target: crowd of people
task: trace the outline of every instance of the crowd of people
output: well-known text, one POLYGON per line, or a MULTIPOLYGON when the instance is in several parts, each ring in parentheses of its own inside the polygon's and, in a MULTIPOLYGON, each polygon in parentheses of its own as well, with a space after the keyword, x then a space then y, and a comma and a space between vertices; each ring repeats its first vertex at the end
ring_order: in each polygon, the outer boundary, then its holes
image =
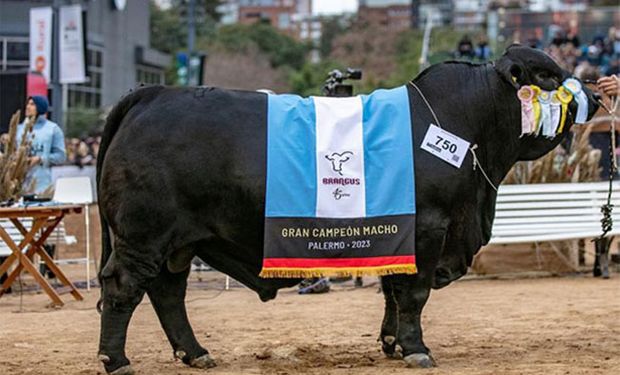
POLYGON ((101 140, 101 136, 91 136, 83 138, 68 138, 65 140, 66 154, 66 160, 65 165, 74 165, 81 168, 87 166, 95 166, 101 140))
POLYGON ((565 70, 572 71, 578 77, 585 71, 597 70, 599 75, 604 76, 620 74, 620 30, 613 27, 608 30, 608 35, 597 35, 588 43, 582 44, 579 38, 576 34, 559 29, 555 33, 554 37, 549 45, 545 49, 565 70))
MULTIPOLYGON (((562 68, 571 72, 578 76, 584 71, 596 70, 600 76, 616 75, 620 73, 620 29, 613 27, 609 29, 607 35, 597 35, 588 43, 583 43, 579 36, 573 31, 567 30, 553 24, 550 28, 553 36, 546 47, 538 37, 527 38, 521 42, 533 48, 542 49, 554 58, 562 68)), ((454 57, 459 59, 475 61, 489 61, 492 57, 492 53, 486 36, 482 35, 478 36, 475 43, 469 35, 464 35, 459 41, 454 52, 454 57)))

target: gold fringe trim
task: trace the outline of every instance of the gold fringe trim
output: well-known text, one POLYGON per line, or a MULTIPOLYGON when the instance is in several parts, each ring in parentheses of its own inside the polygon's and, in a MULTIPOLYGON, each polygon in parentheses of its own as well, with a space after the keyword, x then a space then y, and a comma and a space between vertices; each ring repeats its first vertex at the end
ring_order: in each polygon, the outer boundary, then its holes
POLYGON ((263 278, 299 278, 322 277, 346 277, 350 276, 354 277, 369 276, 383 276, 395 274, 417 274, 417 268, 415 264, 410 264, 406 265, 391 265, 368 267, 342 268, 334 267, 310 268, 263 268, 259 276, 263 278))

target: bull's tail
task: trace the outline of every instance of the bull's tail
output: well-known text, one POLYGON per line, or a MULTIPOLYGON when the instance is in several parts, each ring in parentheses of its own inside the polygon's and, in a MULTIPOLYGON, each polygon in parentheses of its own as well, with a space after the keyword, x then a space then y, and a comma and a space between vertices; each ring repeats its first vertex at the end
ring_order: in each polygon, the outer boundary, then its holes
MULTIPOLYGON (((140 102, 146 102, 152 100, 165 87, 161 86, 151 86, 137 89, 124 97, 115 106, 108 115, 104 129, 97 159, 96 174, 96 181, 98 197, 101 197, 101 186, 100 181, 106 152, 114 136, 120 128, 122 121, 129 111, 140 102)), ((98 272, 98 277, 100 285, 102 285, 102 271, 109 259, 112 253, 112 241, 107 218, 100 204, 99 205, 99 212, 102 236, 101 259, 98 272)), ((98 309, 100 312, 101 298, 97 304, 98 309)))

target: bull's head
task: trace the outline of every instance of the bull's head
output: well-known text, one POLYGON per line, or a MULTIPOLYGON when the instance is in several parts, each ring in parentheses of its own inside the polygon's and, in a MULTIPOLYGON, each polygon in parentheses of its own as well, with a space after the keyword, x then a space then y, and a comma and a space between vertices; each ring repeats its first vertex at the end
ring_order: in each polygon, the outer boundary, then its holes
POLYGON ((333 170, 343 176, 342 171, 342 167, 343 163, 344 163, 350 159, 353 154, 353 153, 349 151, 344 151, 346 152, 338 153, 335 152, 330 155, 325 155, 325 158, 330 161, 331 161, 333 170))
MULTIPOLYGON (((496 63, 495 67, 498 73, 515 89, 514 98, 515 103, 519 103, 515 92, 523 85, 535 85, 546 91, 557 90, 567 78, 571 78, 571 74, 561 68, 552 58, 542 51, 519 45, 511 45, 496 63)), ((557 145, 563 137, 557 137, 553 139, 548 139, 544 137, 525 136, 521 139, 519 160, 532 160, 540 157, 557 145)), ((592 117, 598 108, 597 98, 586 86, 582 84, 583 89, 586 94, 588 103, 588 120, 592 117)), ((566 134, 576 118, 577 104, 574 100, 569 105, 569 115, 562 134, 566 134)))

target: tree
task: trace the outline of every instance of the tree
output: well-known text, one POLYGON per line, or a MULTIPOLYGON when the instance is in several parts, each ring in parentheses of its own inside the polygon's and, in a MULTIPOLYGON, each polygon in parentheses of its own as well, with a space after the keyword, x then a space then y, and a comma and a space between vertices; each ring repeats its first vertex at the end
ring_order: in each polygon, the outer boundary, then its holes
POLYGON ((186 46, 187 32, 181 25, 181 18, 177 10, 173 8, 167 9, 161 9, 154 1, 150 1, 150 28, 151 46, 163 52, 169 53, 173 53, 186 46))
MULTIPOLYGON (((153 0, 150 0, 150 18, 151 45, 157 49, 167 53, 174 53, 180 50, 187 49, 188 24, 187 17, 187 5, 185 0, 173 0, 170 7, 165 9, 160 8, 153 0)), ((215 33, 217 23, 221 17, 216 8, 222 2, 219 0, 196 0, 195 21, 196 38, 212 37, 215 33)))
MULTIPOLYGON (((303 65, 310 46, 304 43, 299 42, 289 36, 284 34, 269 24, 260 23, 249 25, 243 25, 239 24, 223 26, 219 29, 213 42, 207 42, 206 47, 213 46, 219 47, 225 49, 226 51, 243 53, 253 46, 257 46, 259 50, 267 55, 272 66, 277 67, 287 66, 296 69, 300 69, 303 65)), ((199 46, 205 46, 203 43, 199 46)))

